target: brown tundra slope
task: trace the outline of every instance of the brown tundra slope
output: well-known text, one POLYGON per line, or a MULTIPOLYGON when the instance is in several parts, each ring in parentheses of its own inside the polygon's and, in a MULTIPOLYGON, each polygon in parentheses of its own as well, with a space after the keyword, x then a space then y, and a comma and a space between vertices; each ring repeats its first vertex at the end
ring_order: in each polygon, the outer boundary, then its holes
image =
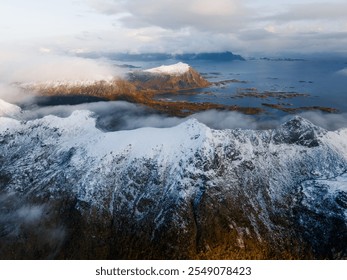
POLYGON ((262 110, 258 108, 253 108, 233 106, 228 106, 212 103, 195 103, 183 101, 172 102, 164 100, 159 100, 154 98, 156 95, 169 92, 174 94, 179 91, 209 87, 211 83, 202 77, 198 72, 188 65, 183 63, 166 66, 161 66, 156 68, 128 73, 126 77, 122 78, 117 78, 107 81, 83 82, 75 82, 71 83, 57 82, 37 83, 22 85, 22 87, 35 93, 41 96, 90 96, 102 98, 108 100, 121 100, 144 105, 161 112, 177 116, 184 116, 204 110, 215 109, 239 111, 243 113, 250 114, 260 113, 262 110))
POLYGON ((211 84, 206 80, 197 72, 187 64, 179 63, 171 66, 164 66, 147 70, 130 72, 123 78, 116 78, 106 81, 104 80, 92 82, 56 82, 34 83, 23 86, 26 88, 36 92, 41 95, 51 96, 52 95, 86 95, 100 97, 112 100, 117 100, 124 96, 141 95, 145 94, 150 95, 158 93, 200 88, 207 87, 211 84), (163 67, 172 67, 173 70, 182 65, 185 67, 179 71, 172 71, 166 70, 171 68, 163 68, 164 70, 159 70, 163 67))

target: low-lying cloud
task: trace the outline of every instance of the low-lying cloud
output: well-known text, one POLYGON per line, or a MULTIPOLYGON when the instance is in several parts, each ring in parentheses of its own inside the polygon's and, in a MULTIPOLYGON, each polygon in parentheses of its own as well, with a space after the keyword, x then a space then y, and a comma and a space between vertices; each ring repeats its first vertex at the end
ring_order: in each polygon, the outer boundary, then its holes
POLYGON ((82 81, 110 80, 124 74, 124 70, 114 65, 107 61, 76 57, 65 55, 56 55, 46 52, 21 49, 11 50, 0 48, 0 98, 8 102, 15 102, 32 97, 31 92, 21 90, 18 84, 27 83, 38 83, 56 81, 82 81))
POLYGON ((319 126, 328 130, 336 130, 342 128, 347 128, 347 113, 337 114, 325 114, 317 112, 304 112, 299 115, 306 119, 319 126))
POLYGON ((115 76, 123 75, 123 71, 106 61, 96 60, 65 55, 55 55, 50 53, 40 52, 35 52, 28 50, 11 51, 7 50, 1 50, 0 63, 2 66, 0 69, 0 82, 9 84, 14 83, 37 82, 54 81, 61 80, 65 81, 86 80, 96 80, 111 79, 115 76))
POLYGON ((37 258, 37 252, 41 252, 43 258, 52 259, 59 253, 60 249, 64 242, 66 236, 66 232, 59 219, 55 219, 48 213, 52 212, 49 206, 45 204, 36 204, 29 202, 29 199, 21 197, 14 193, 6 193, 2 190, 0 197, 1 208, 0 209, 0 232, 1 256, 15 259, 24 257, 31 259, 37 258))
POLYGON ((347 76, 347 68, 345 68, 341 70, 336 73, 347 76))
MULTIPOLYGON (((211 128, 216 129, 272 129, 277 127, 292 118, 295 115, 288 115, 281 118, 269 117, 260 119, 258 116, 248 115, 231 111, 222 111, 212 110, 196 113, 190 116, 183 118, 175 117, 157 113, 144 106, 121 101, 111 101, 107 102, 100 102, 86 103, 78 105, 66 105, 42 107, 37 107, 26 111, 22 114, 22 118, 26 120, 41 118, 47 115, 51 114, 62 117, 68 117, 74 110, 87 110, 94 112, 94 116, 97 121, 97 127, 104 131, 111 131, 128 130, 146 127, 153 127, 162 128, 175 126, 185 121, 190 118, 194 118, 211 128)), ((318 112, 306 112, 299 115, 312 122, 312 123, 328 130, 335 130, 347 127, 347 114, 326 114, 318 112)))
POLYGON ((5 83, 0 82, 0 99, 10 103, 25 102, 30 102, 34 96, 30 91, 25 91, 14 85, 12 85, 5 83))

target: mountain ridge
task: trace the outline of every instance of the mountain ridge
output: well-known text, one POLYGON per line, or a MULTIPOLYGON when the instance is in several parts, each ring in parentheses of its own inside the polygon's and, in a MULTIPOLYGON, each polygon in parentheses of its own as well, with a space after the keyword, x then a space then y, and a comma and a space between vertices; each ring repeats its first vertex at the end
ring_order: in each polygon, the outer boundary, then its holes
POLYGON ((77 111, 67 118, 50 117, 24 122, 0 118, 2 142, 0 180, 2 201, 16 200, 18 206, 0 210, 1 241, 6 241, 0 257, 21 258, 116 259, 138 259, 215 258, 220 259, 241 258, 270 259, 343 258, 347 257, 346 244, 346 214, 344 185, 335 183, 334 187, 314 187, 317 180, 335 181, 344 178, 347 168, 346 129, 333 132, 323 130, 302 118, 295 118, 277 129, 260 131, 246 130, 213 130, 193 119, 174 127, 165 129, 145 128, 130 131, 102 132, 95 127, 95 120, 90 111, 77 111), (24 211, 23 207, 34 210, 33 216, 18 219, 18 215, 24 211), (47 243, 40 235, 55 232, 54 237, 47 243), (307 134, 307 130, 319 131, 315 134, 307 134), (316 141, 318 145, 310 145, 310 140, 316 141), (40 223, 40 231, 35 230, 40 223))
POLYGON ((43 95, 76 95, 80 94, 108 98, 112 100, 121 95, 128 95, 141 94, 141 90, 148 95, 152 95, 160 91, 160 93, 167 91, 174 91, 206 87, 211 84, 206 80, 195 70, 187 64, 181 63, 170 65, 163 65, 157 68, 131 71, 123 78, 116 77, 112 79, 92 81, 57 81, 35 82, 19 84, 22 88, 36 92, 43 95))

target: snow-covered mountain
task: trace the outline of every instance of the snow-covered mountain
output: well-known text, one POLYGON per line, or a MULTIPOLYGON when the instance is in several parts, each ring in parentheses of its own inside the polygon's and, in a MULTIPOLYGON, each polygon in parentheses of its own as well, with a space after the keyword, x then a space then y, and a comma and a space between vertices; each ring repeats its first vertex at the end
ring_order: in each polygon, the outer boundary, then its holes
MULTIPOLYGON (((167 65, 145 70, 130 71, 125 77, 110 77, 103 80, 50 81, 42 82, 20 83, 16 85, 25 91, 29 91, 33 94, 39 96, 46 96, 56 98, 62 96, 72 98, 75 103, 90 97, 102 100, 121 100, 133 103, 145 105, 161 112, 165 111, 169 113, 181 115, 182 111, 191 112, 198 110, 201 106, 193 104, 185 104, 183 108, 181 103, 177 104, 171 103, 169 108, 167 102, 155 99, 154 95, 166 92, 174 92, 182 90, 201 88, 209 86, 211 84, 191 67, 187 64, 181 63, 171 65, 167 65)), ((217 105, 212 108, 219 108, 221 105, 217 105)))
POLYGON ((109 90, 113 91, 114 95, 124 94, 124 86, 128 86, 128 90, 136 91, 132 87, 136 86, 137 90, 167 90, 171 91, 178 90, 205 87, 211 85, 200 74, 187 64, 180 62, 172 65, 163 65, 159 67, 144 70, 140 70, 129 72, 125 78, 119 77, 106 77, 100 80, 62 80, 20 83, 18 85, 23 89, 27 89, 45 95, 63 95, 80 94, 104 97, 105 95, 109 95, 109 90))
POLYGON ((190 68, 190 66, 189 65, 185 63, 179 62, 179 63, 171 65, 163 65, 159 67, 148 69, 143 71, 146 72, 158 74, 175 75, 181 75, 188 72, 190 68))
POLYGON ((186 89, 209 87, 210 83, 202 77, 199 73, 186 63, 179 62, 175 64, 169 65, 164 65, 157 67, 141 71, 134 71, 129 74, 129 81, 134 84, 138 88, 143 90, 168 91, 176 91, 186 89))
POLYGON ((171 128, 143 128, 129 131, 103 132, 96 128, 93 113, 86 111, 76 111, 68 118, 50 116, 26 122, 0 117, 0 232, 0 258, 91 258, 95 259, 116 258, 132 259, 163 258, 347 258, 347 196, 346 192, 347 156, 347 130, 327 131, 297 116, 275 130, 213 130, 193 119, 171 128))
POLYGON ((108 77, 103 79, 97 80, 51 80, 35 82, 36 81, 32 82, 19 83, 20 87, 24 88, 25 89, 33 89, 31 90, 40 89, 45 89, 65 87, 65 88, 82 87, 94 86, 100 84, 112 85, 114 81, 114 77, 108 77))

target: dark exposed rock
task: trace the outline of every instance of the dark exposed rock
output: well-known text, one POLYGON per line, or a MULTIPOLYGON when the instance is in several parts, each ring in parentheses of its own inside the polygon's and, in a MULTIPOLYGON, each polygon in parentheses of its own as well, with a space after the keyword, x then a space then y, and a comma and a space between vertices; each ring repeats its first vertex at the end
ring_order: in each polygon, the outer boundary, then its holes
POLYGON ((300 117, 296 117, 291 120, 287 122, 274 132, 272 140, 277 144, 281 143, 292 144, 300 145, 308 147, 314 147, 319 145, 319 137, 326 133, 326 131, 316 126, 304 119, 300 117))

